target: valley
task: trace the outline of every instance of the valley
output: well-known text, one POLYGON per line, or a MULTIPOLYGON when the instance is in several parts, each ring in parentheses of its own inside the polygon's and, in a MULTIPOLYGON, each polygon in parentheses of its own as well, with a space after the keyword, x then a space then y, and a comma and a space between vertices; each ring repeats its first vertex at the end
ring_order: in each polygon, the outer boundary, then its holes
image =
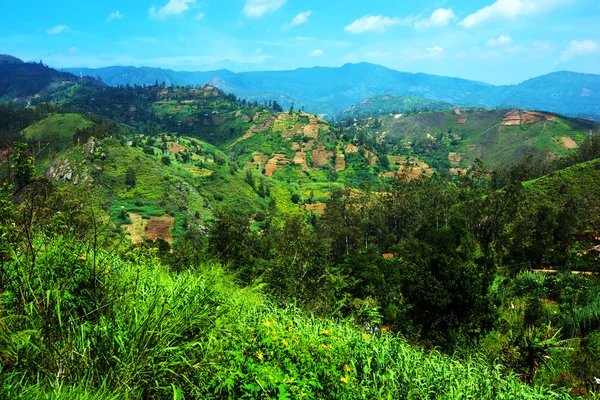
POLYGON ((162 82, 173 71, 143 69, 141 77, 108 70, 128 82, 72 76, 41 64, 0 57, 0 82, 11 82, 0 93, 0 133, 0 398, 109 398, 432 398, 432 388, 450 398, 593 398, 598 394, 591 378, 600 375, 599 267, 600 221, 600 123, 577 116, 595 115, 593 108, 560 108, 554 103, 546 108, 484 103, 474 89, 494 93, 498 87, 419 74, 410 78, 444 91, 396 88, 384 78, 398 74, 378 66, 377 85, 387 89, 347 92, 319 101, 328 81, 319 75, 344 77, 350 90, 357 68, 371 80, 373 65, 277 73, 265 78, 268 88, 244 89, 241 75, 239 86, 162 82), (310 103, 278 93, 297 74, 311 85, 310 103))

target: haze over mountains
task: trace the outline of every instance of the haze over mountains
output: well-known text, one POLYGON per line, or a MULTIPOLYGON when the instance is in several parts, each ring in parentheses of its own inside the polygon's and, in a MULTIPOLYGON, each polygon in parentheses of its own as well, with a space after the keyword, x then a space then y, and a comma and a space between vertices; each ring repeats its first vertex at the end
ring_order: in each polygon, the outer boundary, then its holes
POLYGON ((497 86, 475 81, 420 73, 415 74, 397 71, 382 66, 366 63, 344 65, 338 68, 324 67, 302 68, 290 71, 272 71, 236 73, 226 70, 199 72, 183 72, 158 68, 140 67, 111 67, 96 69, 71 68, 65 70, 73 73, 99 77, 106 83, 113 86, 131 84, 153 84, 157 81, 170 85, 197 85, 210 84, 249 100, 277 100, 285 106, 295 103, 298 107, 304 105, 307 111, 334 116, 339 114, 347 108, 368 98, 387 94, 402 95, 417 95, 427 99, 474 107, 528 108, 561 113, 570 116, 600 120, 600 75, 566 72, 557 72, 531 79, 517 85, 497 86))

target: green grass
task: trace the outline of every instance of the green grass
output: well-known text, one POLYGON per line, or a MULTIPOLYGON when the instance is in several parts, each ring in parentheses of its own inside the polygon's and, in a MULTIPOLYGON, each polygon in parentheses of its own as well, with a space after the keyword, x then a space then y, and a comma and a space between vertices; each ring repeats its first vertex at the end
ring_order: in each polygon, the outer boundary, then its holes
MULTIPOLYGON (((101 267, 93 266, 91 253, 84 259, 81 246, 67 239, 56 237, 46 239, 45 253, 40 252, 36 269, 51 271, 56 264, 77 265, 83 271, 97 271, 101 284, 94 289, 103 304, 94 318, 80 318, 76 305, 90 293, 75 291, 67 304, 61 300, 63 280, 72 282, 72 276, 52 274, 48 279, 31 285, 31 291, 46 290, 49 300, 26 310, 19 323, 12 326, 11 335, 16 335, 26 329, 34 333, 20 347, 21 356, 17 363, 12 357, 0 376, 0 398, 65 399, 219 398, 398 399, 412 398, 419 399, 569 399, 568 394, 554 393, 544 387, 527 387, 513 375, 503 376, 500 367, 492 368, 477 358, 462 360, 412 347, 401 338, 386 334, 380 336, 368 334, 351 320, 320 319, 306 314, 294 307, 278 308, 265 299, 259 286, 239 288, 233 278, 216 265, 208 264, 176 274, 153 258, 139 256, 129 261, 100 252, 101 267), (55 315, 61 322, 54 321, 49 325, 45 315, 55 315)), ((18 264, 8 263, 6 268, 16 268, 18 264)))
POLYGON ((77 129, 84 129, 94 124, 79 114, 53 114, 45 119, 34 124, 24 130, 25 137, 29 140, 33 141, 52 142, 56 141, 61 142, 71 142, 77 129))

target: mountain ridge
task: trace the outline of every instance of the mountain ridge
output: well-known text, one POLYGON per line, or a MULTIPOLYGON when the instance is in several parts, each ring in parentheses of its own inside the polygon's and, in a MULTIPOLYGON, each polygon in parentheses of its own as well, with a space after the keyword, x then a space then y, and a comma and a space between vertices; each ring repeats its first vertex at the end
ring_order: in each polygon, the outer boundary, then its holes
POLYGON ((153 84, 157 81, 175 85, 192 85, 214 84, 222 90, 235 93, 239 97, 260 101, 276 98, 286 107, 293 103, 306 106, 307 111, 335 117, 350 106, 372 97, 390 94, 399 95, 418 95, 430 100, 441 101, 466 106, 489 107, 500 107, 508 105, 560 113, 574 117, 600 119, 600 107, 597 100, 600 96, 600 75, 565 71, 559 71, 526 80, 518 84, 496 86, 488 83, 460 78, 422 73, 408 73, 369 63, 347 64, 337 67, 314 67, 283 71, 269 71, 235 72, 225 69, 195 72, 189 71, 177 71, 152 67, 109 67, 97 69, 69 68, 64 71, 99 77, 106 83, 112 86, 131 84, 153 84))

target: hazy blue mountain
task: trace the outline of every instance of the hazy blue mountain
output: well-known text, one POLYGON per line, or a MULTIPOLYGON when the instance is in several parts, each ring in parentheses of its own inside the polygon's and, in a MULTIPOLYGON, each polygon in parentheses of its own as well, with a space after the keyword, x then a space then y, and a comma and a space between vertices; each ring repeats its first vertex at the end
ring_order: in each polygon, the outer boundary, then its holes
POLYGON ((168 85, 214 85, 223 90, 251 100, 275 99, 286 106, 293 102, 298 106, 304 105, 308 111, 336 116, 349 107, 369 98, 388 94, 401 95, 417 95, 427 99, 461 105, 488 107, 510 106, 545 110, 577 117, 586 117, 600 120, 600 75, 585 74, 569 72, 558 72, 528 80, 518 85, 498 86, 462 79, 420 73, 416 74, 401 72, 373 64, 362 63, 358 64, 347 64, 339 68, 319 67, 298 69, 291 71, 272 71, 236 73, 226 70, 202 72, 181 72, 157 68, 113 67, 94 69, 68 69, 67 71, 101 78, 108 85, 151 84, 164 82, 168 85))

